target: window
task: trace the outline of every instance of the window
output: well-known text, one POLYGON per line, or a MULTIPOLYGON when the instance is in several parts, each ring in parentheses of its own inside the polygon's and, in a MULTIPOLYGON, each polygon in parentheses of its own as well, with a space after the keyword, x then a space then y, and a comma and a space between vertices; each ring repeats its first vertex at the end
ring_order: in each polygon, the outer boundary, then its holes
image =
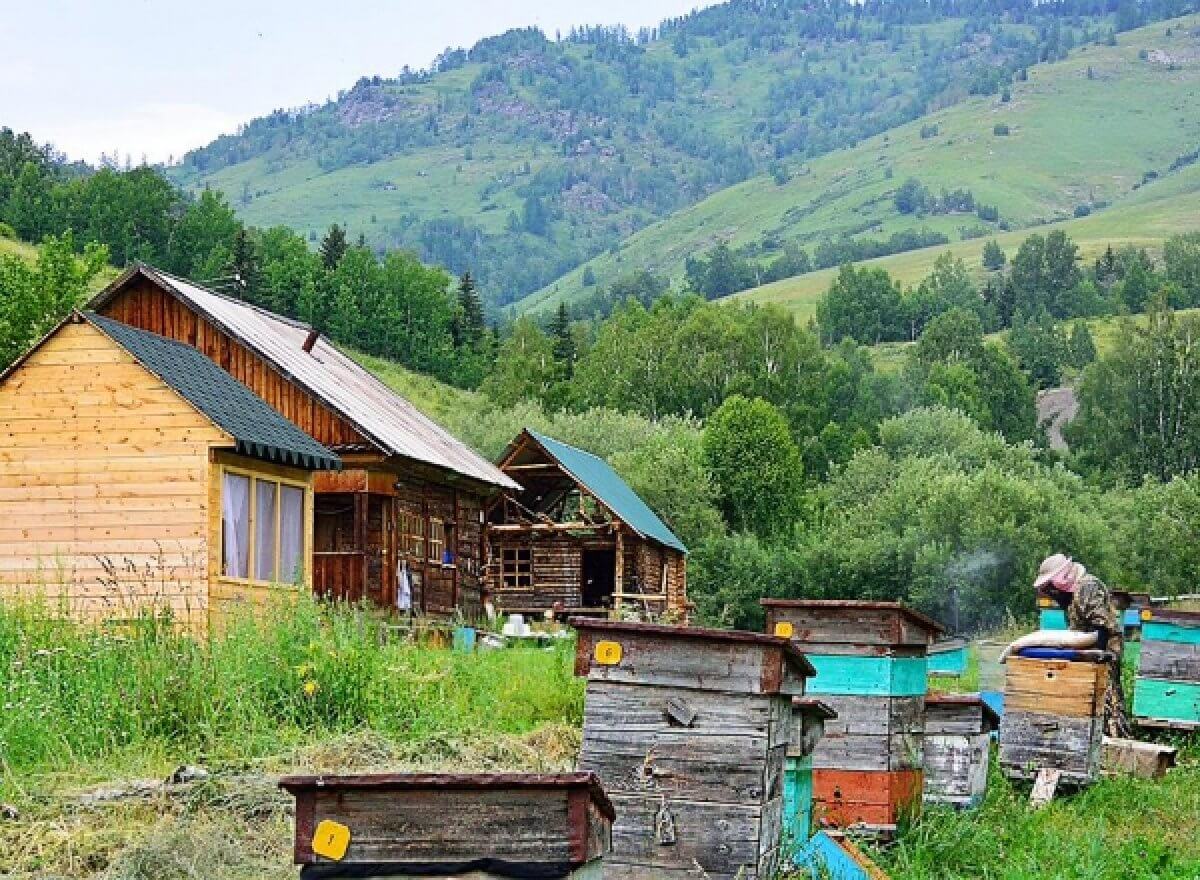
POLYGON ((222 575, 234 579, 295 584, 303 581, 305 549, 305 487, 276 479, 260 477, 226 469, 222 475, 222 575))
POLYGON ((429 560, 438 564, 442 563, 446 537, 444 521, 432 519, 429 522, 429 538, 428 540, 429 560))
POLYGON ((526 589, 532 587, 531 549, 527 547, 504 547, 502 551, 502 584, 505 589, 526 589))
POLYGON ((419 560, 424 558, 425 550, 425 530, 424 519, 419 513, 401 509, 400 514, 400 530, 401 536, 400 545, 403 551, 411 557, 419 560))

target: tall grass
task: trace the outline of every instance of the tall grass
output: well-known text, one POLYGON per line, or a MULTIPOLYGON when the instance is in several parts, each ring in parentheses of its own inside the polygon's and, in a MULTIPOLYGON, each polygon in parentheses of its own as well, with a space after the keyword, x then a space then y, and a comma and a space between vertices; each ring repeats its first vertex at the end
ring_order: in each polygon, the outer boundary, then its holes
POLYGON ((464 654, 382 639, 380 620, 365 612, 328 609, 303 599, 259 616, 238 618, 205 641, 180 632, 166 620, 146 616, 119 633, 69 624, 35 606, 0 608, 0 771, 17 774, 64 769, 132 748, 236 761, 262 756, 317 737, 366 729, 398 741, 524 732, 550 721, 578 725, 582 715, 582 685, 572 677, 569 645, 550 650, 514 650, 464 654))

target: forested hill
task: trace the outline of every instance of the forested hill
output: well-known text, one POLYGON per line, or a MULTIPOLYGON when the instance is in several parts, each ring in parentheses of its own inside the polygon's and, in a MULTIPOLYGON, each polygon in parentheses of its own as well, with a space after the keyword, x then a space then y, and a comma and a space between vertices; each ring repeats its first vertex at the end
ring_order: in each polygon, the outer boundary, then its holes
POLYGON ((631 233, 758 173, 786 177, 791 167, 974 95, 997 94, 1031 65, 1063 58, 1077 44, 1111 41, 1115 33, 1186 11, 1188 0, 1068 0, 1058 3, 1006 0, 847 2, 840 0, 732 0, 634 35, 620 28, 585 28, 551 38, 535 29, 517 30, 439 55, 433 70, 362 79, 334 101, 253 120, 238 133, 187 155, 171 172, 184 186, 225 190, 245 220, 258 225, 288 224, 313 239, 337 220, 375 247, 415 247, 424 259, 476 274, 489 305, 505 305, 550 282, 597 254, 615 250, 631 233))

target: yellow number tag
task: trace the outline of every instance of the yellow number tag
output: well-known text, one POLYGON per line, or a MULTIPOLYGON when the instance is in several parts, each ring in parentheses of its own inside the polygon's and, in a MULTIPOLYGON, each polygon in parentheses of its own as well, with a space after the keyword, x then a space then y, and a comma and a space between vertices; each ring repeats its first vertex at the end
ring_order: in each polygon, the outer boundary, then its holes
POLYGON ((791 638, 794 633, 794 626, 792 622, 788 621, 778 621, 774 627, 774 634, 779 637, 786 638, 791 638))
POLYGON ((332 820, 322 820, 317 827, 312 840, 312 849, 315 854, 339 862, 345 855, 351 839, 351 833, 348 827, 332 820))
POLYGON ((622 648, 620 644, 612 641, 600 641, 595 645, 594 654, 595 659, 598 664, 609 666, 618 664, 622 657, 622 648))
POLYGON ((1140 614, 1141 619, 1144 621, 1150 621, 1153 616, 1153 612, 1150 610, 1143 610, 1140 614))

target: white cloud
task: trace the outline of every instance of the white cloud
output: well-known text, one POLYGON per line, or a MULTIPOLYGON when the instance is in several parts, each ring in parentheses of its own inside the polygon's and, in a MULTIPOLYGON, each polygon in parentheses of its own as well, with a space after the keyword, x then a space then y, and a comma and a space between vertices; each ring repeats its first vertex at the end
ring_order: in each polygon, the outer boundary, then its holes
POLYGON ((37 135, 39 139, 48 140, 71 158, 96 162, 101 154, 116 155, 123 159, 128 153, 136 164, 144 156, 152 163, 164 162, 170 157, 178 158, 188 150, 206 144, 221 134, 233 132, 242 120, 237 115, 204 105, 185 103, 148 103, 134 107, 117 107, 102 117, 86 118, 70 118, 39 128, 37 135))

